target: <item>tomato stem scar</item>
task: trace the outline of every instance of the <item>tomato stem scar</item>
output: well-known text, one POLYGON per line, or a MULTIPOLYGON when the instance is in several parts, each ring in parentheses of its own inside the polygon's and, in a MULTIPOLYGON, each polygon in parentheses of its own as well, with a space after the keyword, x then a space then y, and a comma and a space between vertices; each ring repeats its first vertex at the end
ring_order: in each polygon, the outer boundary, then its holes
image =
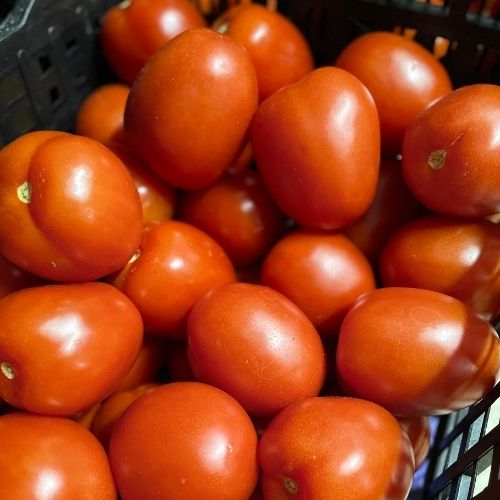
POLYGON ((429 154, 427 161, 428 164, 432 169, 437 170, 441 169, 444 166, 447 153, 445 150, 436 150, 429 154))
POLYGON ((24 183, 17 187, 17 195, 19 200, 23 203, 29 204, 31 200, 31 186, 26 180, 24 183))
POLYGON ((129 265, 130 264, 136 261, 141 255, 141 250, 139 249, 137 249, 130 259, 129 261, 129 265))
POLYGON ((0 362, 0 370, 7 379, 11 380, 15 378, 15 373, 14 369, 12 365, 6 362, 2 362, 1 364, 0 362))
POLYGON ((283 479, 284 485, 284 486, 289 493, 293 494, 297 494, 298 492, 298 486, 295 480, 294 480, 290 478, 286 477, 283 479))

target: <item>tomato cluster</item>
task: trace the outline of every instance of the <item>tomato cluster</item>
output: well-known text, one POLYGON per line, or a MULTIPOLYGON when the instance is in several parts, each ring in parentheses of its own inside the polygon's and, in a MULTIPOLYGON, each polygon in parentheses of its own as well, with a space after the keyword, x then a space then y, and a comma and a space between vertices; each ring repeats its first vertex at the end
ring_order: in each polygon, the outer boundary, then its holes
POLYGON ((0 498, 143 499, 405 499, 415 471, 429 452, 429 416, 446 414, 472 404, 487 394, 500 378, 500 339, 491 324, 500 317, 500 170, 500 88, 482 83, 453 90, 447 71, 433 55, 416 42, 393 33, 368 33, 352 41, 329 66, 317 68, 306 38, 286 17, 269 8, 247 2, 232 6, 211 24, 188 0, 133 0, 111 9, 102 19, 102 48, 119 81, 97 88, 79 108, 73 132, 41 131, 25 134, 0 150, 0 498))

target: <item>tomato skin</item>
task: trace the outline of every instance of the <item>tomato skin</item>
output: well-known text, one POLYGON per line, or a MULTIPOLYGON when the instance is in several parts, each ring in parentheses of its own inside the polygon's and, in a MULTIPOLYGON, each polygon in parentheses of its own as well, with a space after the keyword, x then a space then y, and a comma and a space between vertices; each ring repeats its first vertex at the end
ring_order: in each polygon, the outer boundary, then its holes
POLYGON ((450 295, 468 304, 484 319, 493 320, 500 314, 500 226, 485 219, 434 216, 418 219, 400 228, 387 243, 381 254, 379 267, 382 280, 385 286, 400 286, 429 289, 450 295))
POLYGON ((135 400, 118 421, 111 437, 109 457, 114 476, 123 500, 148 499, 168 499, 205 498, 209 500, 244 500, 250 497, 257 480, 257 436, 250 419, 241 406, 230 396, 214 387, 196 382, 176 382, 153 389, 135 400))
POLYGON ((401 500, 405 498, 411 486, 414 469, 414 459, 410 441, 393 416, 383 408, 371 402, 353 398, 335 397, 315 397, 293 403, 274 418, 264 432, 259 444, 259 459, 261 464, 264 499, 291 499, 334 498, 340 500, 371 500, 388 499, 401 500))
POLYGON ((91 139, 61 132, 38 131, 27 134, 15 140, 0 151, 0 189, 5 195, 0 198, 0 251, 10 260, 22 269, 47 279, 59 281, 90 281, 104 276, 122 267, 134 253, 140 241, 142 226, 141 204, 137 190, 129 173, 121 161, 103 145, 91 139), (25 197, 20 197, 21 188, 27 182, 30 186, 30 202, 26 199, 27 189, 23 189, 25 197))
POLYGON ((206 26, 206 21, 191 2, 184 0, 132 0, 109 8, 101 20, 101 47, 110 65, 121 80, 127 84, 131 85, 139 72, 150 57, 168 41, 184 31, 193 28, 200 28, 206 26))
POLYGON ((423 416, 418 417, 398 417, 398 421, 403 429, 407 434, 411 442, 415 459, 415 467, 417 468, 425 461, 430 449, 430 426, 429 417, 423 416))
POLYGON ((127 297, 110 285, 98 282, 87 283, 50 285, 22 290, 0 299, 0 396, 15 407, 42 414, 66 416, 75 414, 92 406, 110 394, 131 368, 139 352, 143 336, 143 325, 138 311, 127 297))
POLYGON ((0 298, 19 290, 33 286, 41 285, 46 283, 44 280, 23 270, 8 260, 0 253, 0 298))
POLYGON ((208 29, 193 29, 183 33, 163 46, 148 62, 132 86, 125 112, 125 129, 130 144, 140 157, 144 159, 157 174, 175 187, 193 189, 206 187, 216 180, 238 155, 245 144, 247 131, 258 102, 258 91, 256 75, 251 60, 243 47, 236 41, 208 29))
POLYGON ((281 294, 267 287, 243 283, 232 283, 213 290, 205 295, 193 306, 188 318, 188 357, 195 376, 198 380, 216 386, 235 397, 251 416, 269 417, 274 415, 293 401, 318 394, 324 382, 326 370, 325 352, 318 334, 310 321, 298 307, 281 294))
POLYGON ((224 249, 235 265, 248 265, 254 263, 267 252, 284 228, 284 216, 274 203, 262 181, 259 173, 251 170, 245 170, 241 174, 231 175, 226 175, 204 190, 185 192, 181 198, 178 214, 179 218, 205 231, 217 241, 224 249))
POLYGON ((480 217, 492 215, 500 211, 500 173, 498 166, 500 159, 500 148, 497 140, 500 133, 500 119, 498 110, 500 106, 500 89, 497 85, 477 84, 460 88, 441 99, 418 116, 409 126, 405 134, 403 146, 403 172, 405 179, 415 196, 428 208, 440 214, 469 217, 480 217))
POLYGON ((265 258, 261 270, 261 282, 285 295, 303 310, 320 334, 325 337, 337 336, 340 325, 349 308, 358 296, 375 288, 375 277, 371 266, 364 255, 348 238, 341 234, 316 232, 304 230, 289 233, 277 242, 265 258))
POLYGON ((262 103, 255 114, 251 129, 252 148, 264 181, 278 206, 300 225, 313 229, 335 229, 346 225, 364 213, 374 198, 379 168, 380 140, 378 119, 375 105, 367 89, 353 76, 338 68, 325 67, 313 71, 298 83, 280 89, 262 103))
POLYGON ((92 434, 81 426, 67 419, 17 412, 0 416, 0 471, 0 497, 16 499, 67 498, 78 500, 115 500, 117 496, 109 464, 103 448, 92 434))
POLYGON ((229 9, 213 22, 212 28, 236 39, 245 47, 251 58, 256 70, 259 86, 259 101, 263 100, 282 87, 297 82, 314 69, 314 62, 312 53, 307 41, 298 28, 284 16, 261 5, 250 4, 242 6, 236 6, 229 9))
POLYGON ((342 385, 349 394, 376 402, 398 416, 418 416, 446 414, 470 405, 488 393, 500 377, 500 341, 491 324, 479 318, 471 308, 455 298, 436 292, 422 289, 398 287, 387 287, 368 292, 358 299, 346 316, 341 328, 336 355, 336 369, 342 385))
POLYGON ((146 225, 138 257, 133 259, 122 271, 112 278, 112 284, 128 296, 140 311, 147 332, 161 337, 178 340, 185 339, 187 317, 190 309, 201 296, 213 288, 236 280, 233 264, 220 246, 204 232, 189 224, 175 220, 167 220, 146 225))
POLYGON ((370 32, 359 37, 346 46, 335 62, 336 66, 350 72, 365 84, 376 103, 380 120, 382 147, 384 153, 392 155, 399 153, 405 130, 414 117, 437 99, 452 91, 452 83, 443 65, 426 49, 416 42, 390 32, 370 32))

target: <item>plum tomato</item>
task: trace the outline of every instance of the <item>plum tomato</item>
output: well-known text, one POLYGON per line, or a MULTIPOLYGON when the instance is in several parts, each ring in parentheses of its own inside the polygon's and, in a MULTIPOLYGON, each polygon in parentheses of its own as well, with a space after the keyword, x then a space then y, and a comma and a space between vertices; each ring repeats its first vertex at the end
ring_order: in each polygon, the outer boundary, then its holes
POLYGON ((140 242, 142 227, 142 215, 140 198, 130 173, 119 159, 106 147, 93 139, 61 132, 39 131, 23 135, 0 150, 0 213, 0 251, 11 261, 22 269, 47 279, 59 281, 93 281, 121 268, 135 252, 140 242))
POLYGON ((375 100, 380 120, 382 148, 385 154, 392 155, 400 153, 404 132, 411 121, 423 110, 436 100, 452 91, 452 84, 449 76, 443 65, 424 47, 417 42, 389 32, 369 32, 357 38, 345 47, 335 62, 336 66, 351 73, 364 83, 375 100))
POLYGON ((429 289, 450 295, 468 304, 484 319, 492 321, 500 315, 500 226, 486 219, 439 216, 432 216, 417 219, 400 228, 389 240, 381 253, 379 269, 382 281, 385 286, 397 286, 429 289))
POLYGON ((250 418, 235 399, 215 387, 197 382, 174 382, 148 391, 133 402, 118 420, 111 436, 109 458, 119 492, 123 500, 163 499, 178 500, 203 498, 207 500, 247 500, 256 486, 258 473, 257 456, 257 436, 250 418))
POLYGON ((0 396, 15 407, 42 414, 65 416, 73 415, 94 405, 110 394, 130 370, 139 352, 143 337, 143 325, 138 310, 126 296, 115 288, 105 283, 56 284, 25 289, 11 294, 0 299, 0 396))
POLYGON ((358 296, 375 288, 375 277, 372 267, 362 252, 343 234, 329 233, 300 230, 288 234, 278 241, 264 259, 261 271, 261 282, 285 295, 305 313, 323 337, 337 336, 342 321, 349 308, 358 296))
POLYGON ((46 281, 21 269, 7 259, 0 253, 0 298, 5 296, 13 292, 26 288, 46 284, 46 281))
POLYGON ((236 280, 234 268, 229 258, 217 242, 204 232, 189 224, 174 219, 145 225, 143 239, 138 252, 120 272, 110 278, 110 282, 128 296, 140 311, 146 332, 152 334, 171 339, 185 339, 187 317, 190 309, 201 296, 213 288, 236 280))
POLYGON ((188 356, 194 375, 198 380, 216 386, 235 397, 251 416, 271 417, 293 401, 318 394, 325 380, 326 366, 325 352, 319 335, 310 321, 300 309, 282 294, 265 286, 245 283, 234 283, 222 286, 207 293, 193 306, 188 319, 188 356))
POLYGON ((44 416, 18 412, 0 416, 0 471, 0 497, 6 499, 50 499, 54 498, 78 500, 116 500, 117 494, 106 453, 96 438, 87 430, 78 424, 66 418, 44 416))
POLYGON ((264 499, 292 499, 381 500, 405 500, 411 486, 414 470, 414 460, 412 447, 409 438, 392 415, 379 405, 361 399, 341 397, 313 397, 293 403, 275 417, 264 431, 259 444, 259 458, 261 466, 264 499))
POLYGON ((398 417, 397 419, 403 429, 407 434, 412 445, 415 459, 415 467, 418 468, 426 458, 430 449, 430 437, 431 437, 429 416, 421 416, 419 417, 398 417))
POLYGON ((118 77, 124 82, 131 85, 142 68, 149 58, 168 41, 188 29, 205 27, 207 22, 190 0, 127 0, 108 8, 101 20, 101 30, 100 45, 108 62, 118 77))
POLYGON ((399 287, 387 287, 365 293, 355 302, 342 323, 336 355, 336 368, 340 384, 349 394, 376 402, 398 416, 420 416, 445 414, 471 405, 490 391, 500 377, 500 340, 491 324, 483 320, 468 306, 457 299, 438 292, 422 289, 399 287))
POLYGON ((440 214, 469 217, 486 217, 500 212, 500 170, 498 166, 500 162, 500 89, 499 85, 477 84, 462 87, 447 95, 428 108, 412 121, 405 133, 403 145, 403 174, 408 185, 419 201, 431 210, 440 214))
POLYGON ((236 40, 206 28, 186 31, 163 46, 148 62, 132 86, 125 112, 125 131, 130 145, 137 153, 159 176, 175 187, 190 189, 204 188, 214 182, 241 152, 248 141, 248 129, 258 102, 258 87, 254 67, 246 51, 236 40))
POLYGON ((312 52, 306 39, 299 29, 287 18, 279 12, 270 10, 264 6, 250 3, 250 4, 231 7, 213 22, 212 28, 221 33, 231 36, 241 43, 248 52, 256 70, 259 87, 260 102, 280 88, 298 81, 315 68, 312 52))
POLYGON ((251 142, 256 161, 265 183, 278 206, 300 225, 313 229, 336 229, 348 224, 365 212, 374 198, 379 170, 380 136, 377 112, 373 99, 366 88, 357 78, 338 68, 324 67, 311 72, 299 82, 282 88, 260 104, 255 114, 251 129, 251 142))

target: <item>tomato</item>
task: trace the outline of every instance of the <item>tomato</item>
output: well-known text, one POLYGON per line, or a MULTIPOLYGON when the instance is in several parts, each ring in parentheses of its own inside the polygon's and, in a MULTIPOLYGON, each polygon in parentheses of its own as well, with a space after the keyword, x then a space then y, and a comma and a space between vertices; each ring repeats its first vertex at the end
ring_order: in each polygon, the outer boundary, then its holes
POLYGON ((152 172, 149 168, 134 155, 130 148, 124 144, 114 142, 106 144, 109 149, 122 161, 129 171, 132 177, 140 197, 142 207, 143 223, 146 224, 150 222, 165 220, 173 218, 176 205, 177 195, 176 191, 169 185, 152 172))
POLYGON ((158 175, 176 187, 187 189, 203 188, 214 182, 239 154, 247 142, 247 131, 258 102, 258 87, 254 68, 246 51, 237 41, 208 29, 193 29, 183 33, 163 46, 149 61, 133 85, 125 112, 125 129, 130 144, 158 175))
POLYGON ((143 325, 138 311, 126 296, 108 284, 97 282, 87 283, 50 285, 22 290, 0 299, 0 396, 15 407, 37 413, 66 416, 75 414, 92 406, 111 393, 131 368, 139 352, 143 336, 143 325))
POLYGON ((278 12, 272 11, 261 5, 253 4, 231 7, 214 21, 211 28, 234 38, 242 44, 248 52, 255 67, 258 79, 260 100, 263 100, 280 88, 298 81, 308 74, 314 67, 313 55, 306 39, 299 29, 288 19, 278 12))
POLYGON ((265 286, 242 283, 234 283, 219 287, 206 294, 193 306, 188 318, 188 355, 194 375, 198 380, 216 386, 235 397, 250 415, 266 417, 274 415, 293 401, 318 394, 324 382, 326 370, 325 353, 319 336, 313 325, 299 308, 283 295, 265 286))
POLYGON ((411 123, 406 132, 403 145, 403 173, 406 181, 417 198, 427 207, 436 212, 447 215, 464 216, 490 216, 500 211, 500 144, 498 140, 500 133, 500 88, 496 85, 478 84, 459 88, 437 102, 420 115, 411 123))
POLYGON ((18 412, 0 416, 0 471, 0 497, 14 499, 50 499, 55 498, 81 500, 115 500, 117 496, 109 464, 105 452, 97 440, 90 432, 71 420, 58 417, 43 416, 18 412))
POLYGON ((45 284, 45 280, 31 274, 23 270, 8 260, 0 253, 0 298, 5 296, 13 292, 29 287, 45 284))
POLYGON ((166 368, 168 379, 171 381, 191 381, 195 380, 188 357, 187 348, 187 341, 170 341, 165 352, 166 360, 166 368))
POLYGON ((185 192, 181 200, 178 213, 179 218, 198 227, 214 238, 224 249, 233 262, 237 265, 246 265, 254 263, 267 252, 284 228, 284 216, 274 203, 262 181, 259 172, 247 170, 238 175, 226 175, 209 187, 203 190, 185 192))
POLYGON ((380 252, 387 241, 397 228, 415 218, 422 213, 423 209, 411 192, 405 182, 401 170, 401 162, 395 159, 382 158, 380 166, 380 170, 375 197, 367 211, 359 218, 340 230, 362 250, 372 263, 376 263, 380 252))
POLYGON ((96 140, 102 143, 106 143, 113 140, 118 141, 125 141, 123 127, 124 115, 126 103, 130 90, 129 86, 118 83, 111 83, 99 86, 90 93, 80 106, 76 114, 74 130, 76 134, 86 136, 96 140))
POLYGON ((387 243, 380 257, 380 272, 383 283, 387 286, 399 286, 430 289, 450 295, 468 304, 485 319, 494 320, 500 313, 500 226, 485 219, 461 218, 435 216, 418 219, 400 228, 387 243))
POLYGON ((345 47, 335 62, 336 66, 350 72, 365 84, 375 101, 379 115, 383 151, 387 154, 393 155, 400 152, 405 129, 418 114, 436 100, 452 91, 452 84, 445 68, 429 51, 416 42, 393 33, 385 32, 369 32, 357 38, 345 47))
POLYGON ((121 80, 130 85, 149 58, 168 41, 184 31, 193 28, 200 28, 206 26, 206 20, 189 0, 128 0, 109 8, 101 20, 101 47, 110 65, 121 80))
POLYGON ((111 466, 122 500, 146 499, 153 500, 166 498, 170 500, 203 498, 207 500, 247 500, 254 489, 257 479, 257 437, 250 419, 241 406, 230 396, 214 387, 196 382, 175 382, 152 390, 139 397, 125 412, 117 423, 111 438, 109 455, 111 466))
POLYGON ((282 293, 295 303, 308 317, 322 336, 337 336, 343 318, 356 298, 363 293, 375 289, 375 278, 371 266, 364 255, 348 238, 341 234, 316 232, 303 230, 290 233, 281 239, 266 256, 262 266, 261 279, 262 283, 282 293))
POLYGON ((398 416, 419 416, 444 414, 469 406, 489 392, 500 377, 500 341, 492 325, 479 318, 472 309, 455 298, 436 292, 422 289, 398 287, 389 287, 368 292, 359 298, 347 314, 341 327, 336 355, 336 369, 342 385, 349 394, 376 402, 398 416))
POLYGON ((179 340, 185 338, 187 317, 190 309, 201 296, 212 288, 235 281, 235 272, 230 260, 220 246, 204 232, 189 224, 174 220, 169 220, 146 225, 139 252, 120 273, 112 278, 112 283, 130 298, 139 310, 143 319, 146 332, 167 338, 179 340))
POLYGON ((423 416, 418 417, 398 417, 398 421, 403 429, 407 434, 411 442, 415 459, 415 467, 418 468, 426 458, 430 449, 430 426, 429 417, 423 416))
POLYGON ((103 145, 91 139, 61 132, 38 131, 22 136, 0 150, 0 191, 4 194, 0 199, 0 251, 17 266, 29 272, 51 280, 64 281, 91 281, 121 268, 135 252, 141 239, 142 220, 141 205, 137 190, 129 173, 121 161, 103 145))
POLYGON ((374 197, 379 169, 379 126, 375 105, 367 89, 357 79, 341 69, 324 67, 313 71, 301 81, 283 88, 276 92, 262 103, 255 114, 251 130, 252 145, 256 161, 266 184, 277 205, 290 217, 299 224, 314 229, 336 229, 353 221, 367 210, 374 197))
POLYGON ((262 436, 259 446, 259 459, 261 464, 264 499, 298 499, 375 500, 384 499, 404 500, 411 486, 414 469, 414 459, 410 441, 393 416, 383 408, 373 403, 359 399, 334 397, 317 397, 303 400, 292 404, 273 419, 262 436))

